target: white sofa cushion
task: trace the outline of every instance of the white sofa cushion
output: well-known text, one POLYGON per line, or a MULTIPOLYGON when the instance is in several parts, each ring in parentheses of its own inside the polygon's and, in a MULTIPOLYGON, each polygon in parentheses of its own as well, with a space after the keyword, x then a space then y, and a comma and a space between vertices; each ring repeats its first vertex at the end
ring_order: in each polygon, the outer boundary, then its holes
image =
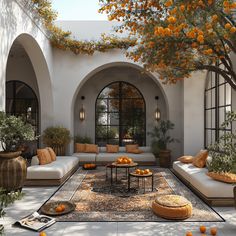
POLYGON ((37 165, 31 166, 27 168, 27 179, 60 179, 79 163, 79 159, 77 157, 71 156, 57 156, 57 160, 48 164, 44 165, 37 165))
POLYGON ((131 154, 133 153, 99 153, 97 156, 96 160, 99 162, 110 162, 114 161, 119 157, 123 155, 125 155, 133 159, 133 161, 144 162, 151 162, 155 161, 155 156, 151 153, 131 154))
POLYGON ((177 161, 173 163, 173 169, 185 179, 194 187, 204 195, 207 197, 212 198, 217 198, 215 197, 224 198, 232 198, 233 196, 233 189, 235 185, 231 184, 224 183, 217 181, 214 180, 205 174, 209 171, 205 168, 198 168, 194 166, 191 164, 184 164, 178 161, 177 161))
POLYGON ((84 162, 89 162, 87 163, 91 162, 95 162, 97 154, 95 153, 74 153, 73 156, 75 156, 79 158, 79 161, 84 162))
POLYGON ((31 166, 38 165, 39 165, 39 161, 38 156, 33 156, 31 160, 31 166))

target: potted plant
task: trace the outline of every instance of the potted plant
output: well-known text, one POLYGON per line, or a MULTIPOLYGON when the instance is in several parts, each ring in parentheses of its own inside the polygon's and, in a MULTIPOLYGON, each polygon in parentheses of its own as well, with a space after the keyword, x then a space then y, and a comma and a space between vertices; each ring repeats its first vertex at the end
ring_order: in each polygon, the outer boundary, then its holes
POLYGON ((26 162, 24 158, 20 156, 21 154, 20 148, 22 144, 27 141, 32 141, 36 139, 33 127, 29 124, 25 123, 22 118, 19 117, 6 115, 4 112, 0 112, 0 147, 3 151, 0 152, 0 187, 1 187, 8 191, 17 190, 22 188, 26 178, 27 171, 27 167, 26 162))
POLYGON ((48 127, 48 128, 44 130, 42 137, 43 143, 48 146, 54 149, 56 155, 64 156, 66 151, 66 146, 70 143, 71 139, 70 132, 69 130, 63 127, 59 126, 56 126, 52 127, 48 127))
MULTIPOLYGON (((211 156, 211 161, 209 161, 207 166, 210 173, 211 172, 222 173, 226 172, 236 174, 236 130, 233 130, 232 133, 228 132, 219 137, 219 140, 213 144, 208 147, 209 152, 209 156, 211 156)), ((222 130, 233 125, 233 122, 236 122, 236 112, 232 111, 227 113, 225 122, 221 125, 222 130)))
POLYGON ((158 124, 158 125, 154 127, 153 131, 148 133, 152 138, 151 148, 155 156, 159 158, 160 166, 163 167, 169 167, 171 163, 171 150, 170 150, 167 148, 168 144, 178 141, 177 139, 171 138, 168 134, 169 131, 174 129, 174 125, 171 121, 167 120, 161 120, 158 124))

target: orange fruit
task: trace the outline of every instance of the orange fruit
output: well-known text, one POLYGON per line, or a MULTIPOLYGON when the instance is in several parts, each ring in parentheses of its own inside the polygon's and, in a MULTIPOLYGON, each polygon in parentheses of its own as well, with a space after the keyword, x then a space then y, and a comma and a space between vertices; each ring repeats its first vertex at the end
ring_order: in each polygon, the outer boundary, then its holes
POLYGON ((143 175, 144 174, 144 170, 140 170, 140 175, 143 175))
POLYGON ((39 233, 39 236, 47 236, 45 232, 43 231, 39 233))
POLYGON ((212 227, 210 230, 211 235, 215 236, 217 233, 217 228, 216 227, 212 227))
POLYGON ((193 236, 192 232, 190 231, 189 230, 186 234, 186 236, 193 236))
POLYGON ((57 212, 62 212, 63 211, 60 205, 56 207, 55 210, 57 212))
POLYGON ((205 233, 206 231, 206 227, 203 225, 199 227, 201 233, 205 233))
POLYGON ((65 209, 65 205, 64 204, 60 204, 61 210, 64 211, 65 209))

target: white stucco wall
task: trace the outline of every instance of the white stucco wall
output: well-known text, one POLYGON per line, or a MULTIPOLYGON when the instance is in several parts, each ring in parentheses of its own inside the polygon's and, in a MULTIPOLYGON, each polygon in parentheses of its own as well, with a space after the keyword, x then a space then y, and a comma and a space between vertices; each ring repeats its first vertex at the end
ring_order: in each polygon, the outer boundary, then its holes
POLYGON ((5 93, 6 71, 9 52, 13 44, 16 39, 23 46, 29 57, 33 66, 37 81, 40 94, 41 114, 41 130, 43 130, 49 125, 53 124, 53 99, 51 83, 51 78, 53 69, 52 65, 51 46, 42 27, 35 23, 33 19, 33 14, 31 14, 24 0, 0 0, 0 40, 1 38, 0 50, 0 110, 5 110, 5 93))

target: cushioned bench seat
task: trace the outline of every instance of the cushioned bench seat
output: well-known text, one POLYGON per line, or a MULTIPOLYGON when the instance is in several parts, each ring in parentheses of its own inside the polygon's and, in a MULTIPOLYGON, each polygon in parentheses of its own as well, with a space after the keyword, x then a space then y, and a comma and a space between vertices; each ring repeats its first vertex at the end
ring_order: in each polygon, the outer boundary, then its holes
POLYGON ((235 185, 234 184, 230 184, 217 181, 214 180, 205 174, 208 172, 207 168, 198 168, 194 166, 191 164, 184 164, 179 161, 177 161, 173 163, 173 168, 175 173, 189 185, 193 187, 204 199, 209 201, 212 205, 224 205, 233 204, 233 189, 235 185))
POLYGON ((151 151, 151 147, 139 147, 139 149, 143 151, 143 152, 139 154, 127 153, 125 147, 119 147, 119 152, 115 153, 107 153, 106 151, 106 147, 101 147, 99 148, 99 152, 98 154, 94 153, 74 153, 73 156, 79 157, 80 163, 84 163, 95 162, 98 164, 104 164, 109 162, 113 162, 119 157, 123 155, 132 158, 134 161, 144 165, 147 164, 155 164, 155 160, 156 160, 154 155, 151 151))
POLYGON ((27 178, 26 185, 56 185, 60 184, 65 181, 66 178, 77 168, 79 163, 79 159, 77 157, 71 156, 57 156, 57 157, 56 161, 54 161, 48 164, 44 165, 33 165, 27 168, 27 178))

